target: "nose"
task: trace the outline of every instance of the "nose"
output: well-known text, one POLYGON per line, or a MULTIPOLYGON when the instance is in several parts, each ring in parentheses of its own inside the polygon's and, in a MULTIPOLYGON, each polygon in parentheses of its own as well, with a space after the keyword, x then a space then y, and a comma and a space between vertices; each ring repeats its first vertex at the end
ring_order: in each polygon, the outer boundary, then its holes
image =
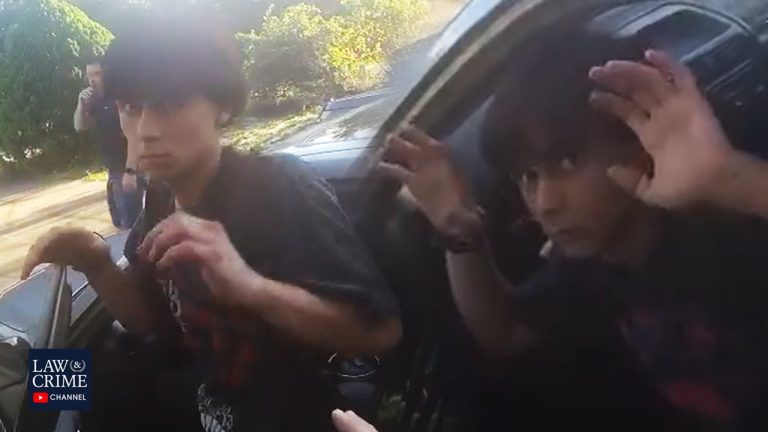
POLYGON ((142 110, 138 125, 138 136, 140 140, 145 147, 157 142, 161 137, 162 130, 161 125, 162 123, 160 117, 154 110, 146 108, 142 110))
POLYGON ((543 220, 553 219, 565 206, 565 195, 562 183, 559 179, 546 175, 541 175, 536 183, 535 188, 533 192, 531 201, 533 213, 543 220))

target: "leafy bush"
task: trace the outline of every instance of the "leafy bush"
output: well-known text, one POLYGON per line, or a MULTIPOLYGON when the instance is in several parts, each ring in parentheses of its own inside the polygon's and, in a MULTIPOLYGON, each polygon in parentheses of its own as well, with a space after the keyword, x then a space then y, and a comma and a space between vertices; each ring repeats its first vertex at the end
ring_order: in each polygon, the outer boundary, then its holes
POLYGON ((90 19, 78 8, 62 0, 17 0, 0 9, 0 155, 4 160, 24 169, 50 169, 93 158, 94 152, 86 138, 75 133, 72 124, 72 117, 78 94, 84 83, 84 58, 102 53, 112 37, 110 32, 90 19))
POLYGON ((399 49, 416 39, 423 33, 422 25, 429 9, 428 0, 342 0, 336 15, 326 18, 317 6, 302 4, 289 7, 277 14, 267 11, 261 31, 238 35, 244 52, 245 70, 251 88, 253 100, 261 104, 277 105, 290 101, 301 100, 305 105, 333 95, 375 87, 384 79, 390 56, 399 49))
POLYGON ((327 53, 327 59, 334 73, 336 81, 346 90, 362 90, 374 86, 383 79, 391 55, 423 34, 423 22, 429 11, 429 4, 424 0, 343 0, 342 4, 344 9, 342 13, 331 18, 329 24, 331 39, 327 53))
POLYGON ((317 7, 304 4, 300 4, 287 8, 281 15, 273 15, 269 11, 265 17, 262 31, 237 35, 243 47, 245 73, 248 80, 253 99, 276 105, 289 100, 307 100, 324 95, 333 85, 333 76, 328 65, 322 57, 327 37, 326 31, 327 22, 317 7))

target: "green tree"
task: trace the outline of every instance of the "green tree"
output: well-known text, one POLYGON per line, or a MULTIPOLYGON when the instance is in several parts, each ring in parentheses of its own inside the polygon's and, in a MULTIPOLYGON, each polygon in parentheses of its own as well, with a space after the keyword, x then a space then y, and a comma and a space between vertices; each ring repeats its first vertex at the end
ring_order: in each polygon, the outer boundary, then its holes
POLYGON ((416 39, 424 33, 423 23, 429 9, 428 0, 342 0, 336 14, 330 16, 317 6, 305 4, 291 6, 279 12, 270 9, 264 18, 262 30, 239 35, 244 55, 246 75, 249 81, 253 98, 256 102, 276 105, 289 101, 312 102, 341 93, 368 89, 380 83, 386 75, 388 62, 393 54, 416 39))
POLYGON ((0 10, 0 154, 5 162, 11 162, 22 168, 50 169, 93 158, 93 150, 85 137, 76 134, 72 125, 72 115, 78 94, 84 83, 84 58, 101 54, 113 36, 110 32, 90 19, 79 8, 60 0, 16 0, 0 10))
POLYGON ((270 10, 265 17, 262 31, 239 35, 243 50, 245 71, 250 87, 253 99, 263 103, 278 105, 286 101, 304 101, 309 102, 322 96, 332 90, 334 84, 332 72, 324 58, 323 53, 327 44, 327 21, 317 7, 305 4, 299 4, 288 8, 278 15, 272 14, 270 10))
POLYGON ((361 90, 372 86, 383 79, 390 56, 397 51, 424 34, 424 23, 429 11, 429 3, 425 0, 342 0, 343 11, 329 20, 330 42, 325 56, 333 70, 337 82, 347 90, 361 90))

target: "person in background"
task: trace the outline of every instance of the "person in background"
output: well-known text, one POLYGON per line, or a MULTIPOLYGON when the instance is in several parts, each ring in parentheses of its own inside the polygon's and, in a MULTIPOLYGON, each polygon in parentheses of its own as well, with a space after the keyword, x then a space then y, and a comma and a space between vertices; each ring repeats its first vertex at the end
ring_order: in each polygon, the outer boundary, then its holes
POLYGON ((600 430, 766 430, 768 342, 768 292, 766 220, 768 216, 768 164, 733 149, 696 85, 694 74, 665 54, 575 31, 554 39, 549 63, 533 61, 513 70, 497 92, 487 115, 483 146, 488 161, 520 192, 533 219, 539 224, 552 246, 542 264, 523 283, 513 284, 503 277, 487 244, 484 215, 442 143, 411 126, 388 139, 393 163, 384 162, 381 169, 402 181, 449 246, 446 258, 454 298, 466 324, 480 346, 495 359, 536 358, 541 380, 538 388, 551 416, 600 430))
POLYGON ((130 229, 138 218, 142 205, 143 197, 146 187, 146 179, 139 173, 137 143, 126 139, 121 129, 115 101, 106 97, 104 91, 101 60, 97 59, 86 64, 86 74, 89 86, 79 94, 77 106, 74 115, 74 127, 77 132, 89 130, 93 132, 103 165, 108 170, 107 201, 113 225, 119 229, 130 229))
MULTIPOLYGON (((334 353, 347 357, 386 352, 399 342, 401 327, 397 303, 361 241, 355 234, 329 185, 301 160, 289 155, 242 154, 220 143, 220 129, 243 111, 247 95, 233 35, 212 24, 211 17, 190 13, 148 18, 116 36, 103 59, 105 96, 116 101, 120 122, 128 137, 138 137, 141 166, 151 178, 144 211, 127 238, 124 254, 131 265, 126 273, 112 262, 107 245, 95 233, 79 228, 57 228, 41 238, 31 248, 21 274, 24 279, 37 264, 49 262, 73 266, 84 273, 106 307, 131 334, 156 340, 161 357, 190 371, 181 387, 149 389, 138 393, 135 401, 117 403, 118 410, 98 430, 178 430, 292 432, 332 430, 333 391, 322 373, 334 353), (144 417, 120 408, 153 405, 144 417)), ((129 386, 157 384, 152 380, 105 389, 93 397, 101 404, 111 398, 120 399, 129 386)))

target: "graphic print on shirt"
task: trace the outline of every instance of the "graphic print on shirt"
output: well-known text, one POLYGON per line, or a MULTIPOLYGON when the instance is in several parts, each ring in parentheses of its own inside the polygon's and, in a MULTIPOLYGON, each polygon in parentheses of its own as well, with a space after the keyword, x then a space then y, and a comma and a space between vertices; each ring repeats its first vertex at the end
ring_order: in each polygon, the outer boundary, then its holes
POLYGON ((658 388, 668 401, 680 409, 723 422, 732 415, 732 407, 720 388, 719 381, 728 378, 734 371, 719 371, 715 362, 717 351, 725 348, 721 342, 721 335, 701 310, 683 308, 679 310, 664 310, 660 311, 638 310, 631 311, 620 324, 627 344, 635 353, 646 368, 652 373, 658 388), (685 374, 681 372, 691 370, 696 372, 685 374))
POLYGON ((174 318, 178 324, 182 332, 186 333, 187 329, 186 325, 182 318, 181 304, 178 291, 175 286, 172 279, 168 278, 158 278, 157 282, 160 286, 169 303, 169 308, 174 318))
POLYGON ((201 423, 206 432, 227 432, 232 430, 234 422, 234 418, 231 412, 231 407, 223 403, 216 403, 211 396, 207 394, 206 385, 202 384, 198 389, 197 397, 201 423))

